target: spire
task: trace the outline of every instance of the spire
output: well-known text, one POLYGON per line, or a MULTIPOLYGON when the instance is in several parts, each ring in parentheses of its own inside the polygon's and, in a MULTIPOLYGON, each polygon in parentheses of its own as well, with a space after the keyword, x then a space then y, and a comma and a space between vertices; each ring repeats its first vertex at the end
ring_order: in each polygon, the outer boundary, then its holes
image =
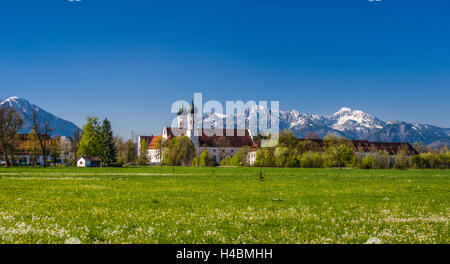
POLYGON ((196 110, 195 111, 195 107, 193 97, 191 97, 191 102, 190 109, 189 110, 191 114, 194 114, 196 110))

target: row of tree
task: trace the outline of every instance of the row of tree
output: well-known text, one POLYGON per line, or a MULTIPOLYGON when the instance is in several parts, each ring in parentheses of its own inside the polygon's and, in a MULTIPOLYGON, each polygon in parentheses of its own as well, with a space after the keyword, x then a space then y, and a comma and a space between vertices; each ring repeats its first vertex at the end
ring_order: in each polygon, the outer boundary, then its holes
MULTIPOLYGON (((450 165, 450 152, 447 146, 442 147, 439 151, 429 148, 417 148, 421 153, 417 155, 408 155, 405 150, 400 150, 398 154, 392 156, 386 151, 377 151, 367 154, 355 153, 353 149, 352 142, 343 138, 339 138, 333 135, 327 135, 320 145, 314 135, 308 135, 308 140, 299 140, 289 131, 284 131, 280 134, 278 147, 272 148, 259 148, 256 153, 256 158, 253 166, 262 167, 302 167, 306 168, 343 167, 355 167, 365 169, 382 169, 395 168, 400 169, 415 168, 419 169, 424 168, 435 168, 448 169, 450 165)), ((248 154, 250 150, 248 147, 243 147, 232 157, 227 156, 219 162, 221 166, 249 166, 248 154)), ((192 166, 215 166, 216 162, 211 159, 209 154, 206 150, 192 160, 192 166)))
POLYGON ((40 115, 37 110, 33 111, 32 116, 32 128, 28 134, 24 135, 19 133, 23 128, 24 124, 24 120, 21 114, 16 110, 9 106, 2 106, 0 109, 0 157, 5 161, 7 166, 19 165, 19 156, 24 154, 30 157, 30 160, 33 166, 38 164, 39 157, 42 157, 44 166, 48 166, 51 163, 55 164, 59 162, 74 165, 77 158, 81 156, 96 156, 100 158, 104 166, 111 166, 119 164, 136 164, 138 160, 136 145, 131 139, 126 141, 122 138, 114 136, 112 131, 110 122, 105 118, 101 124, 96 117, 88 117, 87 122, 83 127, 82 133, 75 131, 73 137, 67 137, 56 136, 52 138, 50 136, 53 131, 51 122, 44 115, 40 115), (64 155, 64 161, 59 160, 64 155))
MULTIPOLYGON (((450 153, 446 145, 437 151, 418 143, 413 145, 421 154, 410 156, 401 151, 396 156, 391 156, 385 151, 380 151, 366 155, 354 153, 351 141, 331 135, 327 136, 319 145, 317 135, 309 134, 306 140, 298 140, 291 131, 286 130, 280 133, 278 146, 274 148, 261 148, 257 150, 254 166, 267 167, 337 167, 341 168, 347 166, 362 168, 445 168, 449 169, 450 153)), ((33 166, 37 161, 37 157, 42 155, 44 160, 44 166, 47 166, 49 156, 54 164, 62 154, 69 159, 65 164, 74 164, 78 156, 98 156, 102 161, 103 166, 113 166, 125 164, 148 164, 147 150, 150 143, 143 139, 139 150, 131 139, 127 140, 113 135, 111 124, 106 118, 100 123, 97 117, 88 117, 81 134, 76 131, 73 138, 58 137, 50 138, 52 130, 50 122, 38 114, 37 109, 32 116, 32 129, 26 137, 26 143, 22 150, 32 158, 33 166)), ((212 159, 207 150, 198 153, 193 144, 188 137, 183 136, 173 138, 169 141, 163 142, 159 139, 156 146, 163 165, 176 166, 215 166, 219 163, 223 166, 249 166, 248 152, 250 147, 243 147, 232 157, 225 155, 225 148, 231 146, 226 137, 219 137, 215 143, 218 149, 218 160, 212 159)), ((15 165, 15 158, 18 143, 21 139, 19 133, 25 123, 21 114, 10 106, 0 107, 0 151, 8 166, 15 165)))
MULTIPOLYGON (((16 161, 16 156, 18 144, 21 140, 19 131, 21 131, 24 125, 24 119, 20 113, 12 107, 8 106, 2 106, 0 109, 0 150, 7 166, 15 165, 16 161)), ((50 155, 51 143, 50 135, 53 130, 50 123, 50 120, 43 115, 39 115, 38 109, 35 109, 32 114, 32 130, 30 137, 32 137, 36 144, 35 151, 42 155, 44 161, 47 161, 47 157, 50 155)), ((44 166, 46 166, 48 162, 44 162, 44 166)))

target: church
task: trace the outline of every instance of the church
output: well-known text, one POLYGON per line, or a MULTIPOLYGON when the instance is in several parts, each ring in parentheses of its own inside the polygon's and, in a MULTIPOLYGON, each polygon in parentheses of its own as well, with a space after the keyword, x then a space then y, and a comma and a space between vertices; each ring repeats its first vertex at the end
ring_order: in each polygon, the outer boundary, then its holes
POLYGON ((177 114, 177 127, 164 127, 162 131, 162 135, 154 136, 139 136, 138 141, 138 149, 140 149, 141 140, 145 139, 149 144, 147 153, 150 165, 158 165, 162 163, 162 154, 163 150, 158 145, 158 141, 166 141, 177 136, 187 136, 191 141, 195 147, 197 156, 205 150, 209 152, 211 158, 219 164, 221 160, 227 157, 233 157, 241 147, 247 147, 250 149, 247 162, 252 165, 256 158, 256 151, 258 147, 253 140, 250 130, 246 129, 215 129, 213 128, 207 129, 200 127, 196 129, 195 122, 196 109, 192 103, 189 109, 181 108, 177 114))

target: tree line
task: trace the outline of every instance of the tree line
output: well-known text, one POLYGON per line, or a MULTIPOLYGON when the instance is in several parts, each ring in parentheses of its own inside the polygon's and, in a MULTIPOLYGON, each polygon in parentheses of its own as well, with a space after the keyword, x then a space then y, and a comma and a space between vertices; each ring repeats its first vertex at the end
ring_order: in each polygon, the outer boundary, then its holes
POLYGON ((59 152, 67 151, 66 146, 67 142, 62 142, 61 137, 52 142, 50 135, 53 130, 49 118, 39 114, 37 109, 33 109, 31 121, 32 129, 28 135, 24 135, 19 133, 22 129, 25 123, 22 114, 10 106, 2 106, 0 109, 0 149, 2 158, 8 166, 18 165, 18 151, 24 152, 32 157, 36 159, 37 155, 42 155, 44 162, 44 166, 48 166, 48 158, 57 159, 56 157, 59 152), (20 142, 25 142, 25 146, 19 146, 20 142))
MULTIPOLYGON (((87 121, 81 132, 75 131, 73 137, 66 138, 57 136, 52 139, 49 135, 53 132, 50 121, 41 116, 36 110, 32 115, 32 128, 25 140, 19 134, 24 124, 23 116, 12 107, 6 106, 0 108, 0 153, 7 166, 17 165, 16 158, 19 142, 26 142, 21 148, 31 159, 32 164, 36 165, 38 156, 43 156, 45 167, 52 163, 56 164, 61 155, 66 156, 65 164, 75 165, 77 157, 84 156, 95 156, 100 158, 103 166, 144 165, 150 163, 147 155, 150 142, 142 139, 139 150, 132 139, 126 140, 113 134, 110 121, 106 118, 100 123, 98 117, 87 117, 87 121)), ((256 152, 256 156, 253 166, 262 167, 298 167, 313 168, 336 167, 340 169, 344 167, 355 167, 365 169, 377 168, 381 169, 394 168, 400 169, 415 168, 419 169, 430 168, 448 169, 450 165, 450 151, 446 145, 437 150, 416 142, 413 147, 420 153, 416 155, 409 155, 403 150, 392 156, 385 151, 373 151, 369 153, 355 153, 351 141, 344 138, 339 138, 334 135, 327 135, 319 145, 317 135, 309 133, 305 140, 298 140, 291 131, 284 130, 279 134, 279 144, 273 148, 259 148, 256 152)), ((216 159, 212 158, 207 150, 199 152, 187 136, 179 136, 163 142, 160 137, 156 143, 157 155, 162 165, 175 166, 250 166, 248 155, 251 149, 247 146, 242 147, 232 156, 226 155, 225 149, 231 145, 226 137, 219 137, 215 143, 218 151, 216 159)), ((267 137, 256 136, 255 140, 262 139, 267 137)))
MULTIPOLYGON (((374 150, 369 153, 358 153, 354 151, 352 141, 338 137, 332 134, 326 136, 320 145, 316 139, 319 139, 317 135, 309 133, 305 140, 300 140, 295 137, 291 131, 285 130, 280 133, 279 138, 279 144, 273 148, 259 148, 256 152, 256 156, 253 166, 260 167, 290 167, 317 168, 336 167, 340 169, 347 167, 366 169, 387 169, 391 168, 400 169, 406 169, 410 168, 421 169, 448 169, 450 165, 450 151, 446 145, 437 150, 419 143, 414 143, 414 148, 420 152, 416 155, 408 155, 407 149, 400 149, 397 154, 391 155, 386 151, 378 151, 374 150)), ((248 155, 251 149, 247 146, 240 148, 234 156, 226 156, 219 159, 220 163, 212 159, 207 149, 200 153, 193 152, 194 147, 189 145, 189 138, 178 139, 184 143, 172 142, 173 145, 166 149, 164 153, 164 164, 169 165, 202 166, 249 166, 249 160, 248 155)), ((220 155, 220 144, 218 144, 219 153, 220 155)))
POLYGON ((43 115, 39 114, 38 110, 33 110, 31 121, 31 129, 28 134, 18 133, 22 130, 25 123, 24 119, 20 112, 9 106, 2 106, 0 109, 0 158, 4 161, 6 166, 29 165, 36 166, 40 164, 39 159, 42 158, 44 166, 59 164, 70 165, 75 165, 78 157, 83 156, 96 156, 101 159, 103 166, 120 166, 123 164, 136 164, 138 160, 136 145, 131 139, 127 140, 113 135, 111 124, 106 117, 101 124, 96 117, 88 117, 86 123, 83 127, 82 131, 74 131, 73 137, 50 136, 53 131, 51 121, 43 115), (31 164, 23 162, 21 163, 20 157, 24 155, 28 156, 31 164), (60 157, 64 157, 62 161, 60 157))

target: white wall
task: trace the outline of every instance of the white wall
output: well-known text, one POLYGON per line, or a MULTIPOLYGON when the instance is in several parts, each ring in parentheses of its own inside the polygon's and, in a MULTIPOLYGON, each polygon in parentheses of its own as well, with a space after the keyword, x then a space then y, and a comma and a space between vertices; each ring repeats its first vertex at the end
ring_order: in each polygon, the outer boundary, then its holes
POLYGON ((77 162, 77 167, 86 167, 85 160, 82 158, 80 158, 77 162))
MULTIPOLYGON (((206 149, 208 152, 211 158, 216 160, 218 163, 220 162, 219 157, 219 148, 215 147, 200 147, 198 148, 197 149, 198 155, 199 155, 206 149)), ((222 148, 223 152, 222 154, 223 158, 228 157, 226 156, 232 157, 235 155, 240 148, 225 147, 227 148, 222 148)))
MULTIPOLYGON (((162 153, 159 155, 160 150, 158 149, 148 149, 147 154, 149 160, 149 164, 155 165, 156 164, 160 164, 162 160, 162 153)), ((162 150, 160 151, 162 152, 162 150)))

